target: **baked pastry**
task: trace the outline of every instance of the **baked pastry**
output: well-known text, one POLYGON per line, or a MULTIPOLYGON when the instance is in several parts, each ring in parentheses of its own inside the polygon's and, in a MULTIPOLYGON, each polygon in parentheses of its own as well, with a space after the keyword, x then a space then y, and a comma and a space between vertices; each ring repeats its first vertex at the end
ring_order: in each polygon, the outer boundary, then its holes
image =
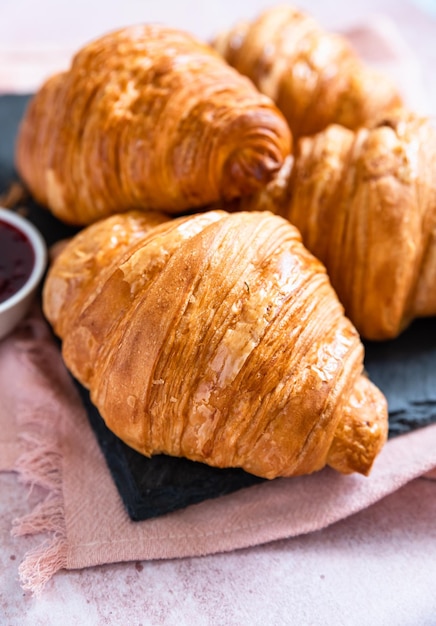
POLYGON ((240 22, 227 31, 217 35, 212 44, 234 68, 250 78, 261 91, 273 99, 284 114, 295 138, 312 134, 321 130, 331 123, 337 123, 355 129, 370 122, 377 116, 401 104, 401 97, 398 91, 386 77, 363 63, 345 37, 326 31, 310 16, 289 5, 279 5, 267 9, 251 21, 240 22))
POLYGON ((436 159, 436 129, 430 120, 405 109, 399 109, 368 129, 360 129, 356 133, 334 124, 313 137, 300 139, 296 148, 295 160, 289 160, 277 178, 266 190, 240 205, 241 210, 272 210, 288 218, 301 232, 304 244, 325 264, 331 281, 350 318, 363 337, 374 340, 395 338, 414 318, 436 315, 436 178, 434 174, 436 159))
POLYGON ((345 316, 321 263, 304 248, 298 231, 284 219, 267 212, 238 212, 212 211, 170 220, 147 213, 137 211, 107 218, 81 231, 62 251, 50 269, 44 286, 43 303, 45 314, 62 340, 64 361, 75 377, 90 390, 91 398, 110 429, 126 443, 145 455, 164 453, 220 467, 237 467, 266 478, 311 473, 327 464, 344 473, 356 471, 367 474, 387 435, 387 409, 384 397, 363 373, 363 348, 355 328, 345 316))
POLYGON ((76 54, 69 70, 49 78, 31 101, 19 130, 16 149, 16 163, 18 171, 36 200, 65 222, 83 225, 114 213, 136 208, 162 210, 176 214, 220 200, 252 192, 266 183, 274 176, 291 148, 290 131, 282 115, 270 99, 258 92, 251 82, 233 69, 209 46, 178 30, 156 25, 143 25, 123 29, 108 34, 87 45, 76 54))

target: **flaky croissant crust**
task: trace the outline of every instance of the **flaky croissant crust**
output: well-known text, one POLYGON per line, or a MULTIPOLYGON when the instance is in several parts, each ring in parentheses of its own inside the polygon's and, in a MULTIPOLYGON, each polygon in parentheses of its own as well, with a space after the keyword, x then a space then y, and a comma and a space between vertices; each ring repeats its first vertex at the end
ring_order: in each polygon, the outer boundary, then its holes
POLYGON ((436 128, 431 120, 402 107, 369 127, 353 132, 334 124, 313 137, 303 138, 298 142, 294 159, 288 162, 276 180, 261 193, 242 203, 242 208, 254 210, 272 210, 288 218, 301 231, 304 243, 325 265, 333 285, 348 315, 364 338, 376 340, 395 338, 414 318, 436 315, 436 128))
POLYGON ((213 44, 230 64, 252 80, 261 91, 272 98, 286 117, 295 138, 316 133, 333 122, 354 129, 369 123, 376 117, 401 104, 401 96, 388 79, 363 63, 343 36, 326 31, 309 15, 291 6, 284 4, 268 8, 251 21, 241 22, 215 38, 213 44))
POLYGON ((62 252, 50 270, 44 288, 44 312, 63 341, 63 358, 74 375, 90 389, 91 397, 106 422, 119 437, 145 455, 166 453, 221 467, 237 466, 265 478, 310 473, 328 464, 343 472, 368 472, 387 435, 387 405, 381 393, 362 374, 363 349, 356 331, 344 314, 322 265, 302 246, 299 232, 285 220, 269 213, 214 211, 167 221, 163 218, 134 211, 106 219, 82 231, 62 252))
POLYGON ((272 178, 291 149, 290 131, 282 115, 269 98, 259 93, 250 81, 228 66, 212 48, 184 32, 159 25, 138 25, 108 34, 88 44, 77 53, 69 70, 51 77, 31 100, 18 134, 16 153, 17 169, 37 201, 48 207, 63 221, 76 224, 87 224, 110 214, 136 208, 162 210, 176 214, 223 199, 236 197, 254 191, 272 178))

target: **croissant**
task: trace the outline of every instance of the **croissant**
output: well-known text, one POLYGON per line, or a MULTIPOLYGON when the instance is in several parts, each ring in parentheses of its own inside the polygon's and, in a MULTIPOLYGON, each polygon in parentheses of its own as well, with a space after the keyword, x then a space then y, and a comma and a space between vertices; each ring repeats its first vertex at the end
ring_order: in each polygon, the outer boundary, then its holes
POLYGON ((19 130, 16 147, 16 167, 21 177, 37 201, 50 209, 61 221, 84 226, 110 214, 131 209, 154 209, 176 214, 220 200, 253 192, 272 178, 291 149, 291 136, 286 121, 271 100, 258 92, 252 83, 233 69, 209 46, 178 30, 156 25, 143 25, 123 29, 108 34, 88 44, 76 54, 68 71, 53 76, 46 81, 30 102, 19 130))
POLYGON ((43 290, 43 311, 62 340, 63 357, 72 374, 87 387, 107 426, 131 447, 148 456, 160 453, 182 457, 220 467, 241 467, 251 473, 267 478, 311 473, 328 464, 342 473, 368 473, 387 436, 387 408, 383 394, 363 374, 363 348, 353 324, 345 317, 322 264, 303 247, 298 230, 282 218, 267 212, 228 212, 217 210, 173 219, 138 211, 112 216, 81 230, 66 246, 51 266, 43 290))
POLYGON ((375 340, 390 339, 399 335, 414 318, 436 315, 436 182, 435 174, 436 152, 436 130, 430 120, 401 108, 369 128, 354 132, 334 124, 315 136, 299 139, 294 160, 289 159, 276 179, 265 190, 239 205, 240 209, 274 211, 286 217, 300 230, 305 245, 326 267, 331 281, 350 319, 364 338, 375 340))
POLYGON ((267 9, 251 22, 240 22, 228 31, 218 34, 212 43, 230 64, 253 81, 260 91, 272 98, 285 116, 295 138, 316 133, 332 123, 337 123, 353 129, 364 126, 377 116, 401 104, 401 97, 398 91, 387 78, 363 63, 345 37, 325 31, 312 17, 288 5, 280 5, 267 9))

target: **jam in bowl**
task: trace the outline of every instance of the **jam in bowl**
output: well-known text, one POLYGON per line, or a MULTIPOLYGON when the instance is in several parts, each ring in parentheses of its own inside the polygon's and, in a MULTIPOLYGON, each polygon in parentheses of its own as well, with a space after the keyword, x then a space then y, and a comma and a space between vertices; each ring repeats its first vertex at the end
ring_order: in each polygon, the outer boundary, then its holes
POLYGON ((0 339, 12 331, 15 326, 24 316, 28 310, 45 270, 47 259, 46 245, 40 233, 33 224, 23 217, 10 210, 0 208, 0 339))

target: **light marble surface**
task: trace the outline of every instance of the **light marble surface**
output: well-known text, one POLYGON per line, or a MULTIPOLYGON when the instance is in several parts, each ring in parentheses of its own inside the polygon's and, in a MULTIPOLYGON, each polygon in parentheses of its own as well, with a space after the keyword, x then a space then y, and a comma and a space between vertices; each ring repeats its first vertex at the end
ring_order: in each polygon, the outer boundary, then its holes
POLYGON ((57 574, 41 596, 37 600, 21 590, 16 577, 16 566, 35 539, 10 538, 10 519, 27 512, 37 499, 37 492, 26 500, 26 491, 12 474, 0 474, 0 559, 1 575, 0 625, 5 626, 101 626, 106 625, 141 626, 263 626, 267 625, 324 626, 433 626, 436 622, 436 481, 418 479, 361 513, 319 532, 227 554, 163 561, 122 563, 57 574))
MULTIPOLYGON (((0 626, 103 625, 248 625, 265 624, 387 626, 434 626, 436 622, 436 482, 418 479, 365 511, 318 533, 227 554, 181 560, 117 564, 57 574, 38 600, 22 591, 18 581, 17 567, 25 553, 40 538, 11 538, 10 531, 12 520, 30 510, 41 494, 35 489, 30 495, 13 474, 0 474, 0 626)), ((0 58, 9 58, 20 61, 24 87, 39 79, 37 58, 58 51, 59 65, 69 51, 109 29, 138 21, 161 21, 187 29, 205 38, 241 17, 253 16, 262 7, 275 3, 258 0, 220 1, 131 0, 119 1, 76 0, 68 4, 54 0, 1 0, 0 5, 0 58)), ((432 17, 435 3, 428 0, 413 3, 399 0, 307 1, 298 3, 328 27, 342 29, 372 19, 375 14, 387 15, 416 55, 422 75, 430 112, 436 113, 436 83, 433 69, 436 64, 436 18, 432 17)))

